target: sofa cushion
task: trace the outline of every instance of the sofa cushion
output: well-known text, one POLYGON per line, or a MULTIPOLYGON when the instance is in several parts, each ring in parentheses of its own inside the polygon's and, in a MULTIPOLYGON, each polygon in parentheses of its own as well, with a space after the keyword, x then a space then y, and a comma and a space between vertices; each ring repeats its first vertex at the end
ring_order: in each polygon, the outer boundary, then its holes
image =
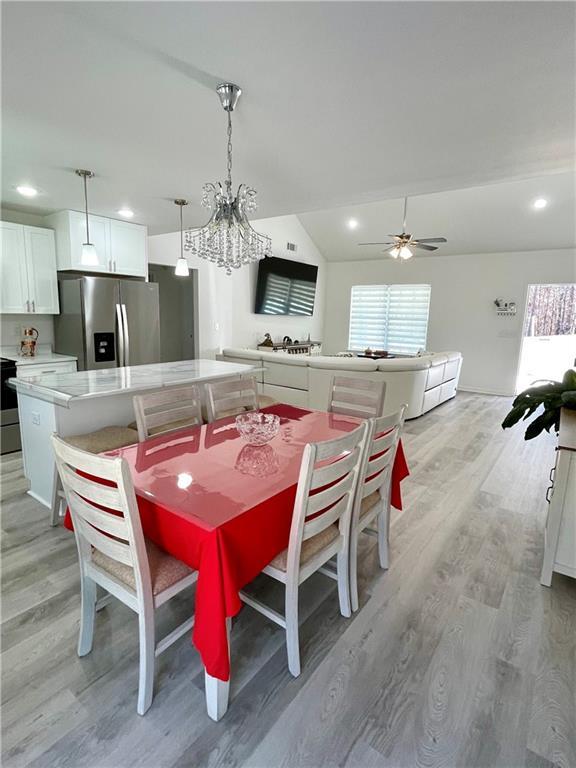
POLYGON ((308 364, 310 368, 315 368, 337 370, 360 371, 369 372, 378 370, 377 362, 369 359, 325 356, 310 356, 308 364))
POLYGON ((308 365, 309 356, 304 354, 291 354, 280 352, 276 353, 272 352, 261 352, 261 360, 264 362, 271 362, 289 365, 301 366, 304 367, 308 365))
POLYGON ((222 355, 229 357, 233 357, 249 359, 254 360, 260 360, 263 354, 258 350, 254 350, 247 348, 224 348, 222 351, 222 355))
POLYGON ((377 361, 378 365, 378 370, 383 371, 401 371, 424 370, 428 369, 431 365, 430 357, 426 356, 427 357, 401 358, 382 359, 377 361))

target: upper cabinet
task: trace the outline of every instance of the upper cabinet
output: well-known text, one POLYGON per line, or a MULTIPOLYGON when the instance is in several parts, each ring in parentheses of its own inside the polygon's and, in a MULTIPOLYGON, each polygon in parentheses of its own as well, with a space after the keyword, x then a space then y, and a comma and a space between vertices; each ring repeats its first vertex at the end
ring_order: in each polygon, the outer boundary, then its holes
POLYGON ((59 310, 54 230, 4 222, 0 222, 0 313, 27 313, 58 314, 59 310))
POLYGON ((131 276, 147 277, 147 228, 142 225, 89 215, 90 241, 94 244, 98 258, 98 265, 87 266, 82 263, 82 245, 86 240, 86 225, 85 214, 74 211, 62 211, 46 218, 55 229, 58 270, 67 270, 108 273, 131 276))

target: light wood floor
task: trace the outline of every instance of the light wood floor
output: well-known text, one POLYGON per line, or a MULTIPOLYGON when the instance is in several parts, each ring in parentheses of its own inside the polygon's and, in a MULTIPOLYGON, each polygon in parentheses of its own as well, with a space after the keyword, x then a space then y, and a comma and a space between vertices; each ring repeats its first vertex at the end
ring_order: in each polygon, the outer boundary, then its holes
MULTIPOLYGON (((78 573, 74 540, 67 531, 47 527, 48 512, 25 495, 5 502, 2 513, 2 713, 4 766, 123 768, 127 766, 296 766, 421 767, 486 766, 541 768, 576 767, 576 581, 555 574, 552 590, 539 586, 547 478, 554 459, 554 438, 524 443, 521 430, 503 432, 498 426, 510 403, 506 399, 462 394, 407 426, 404 441, 412 475, 405 483, 405 511, 395 517, 392 528, 391 567, 385 574, 376 568, 375 540, 362 537, 361 609, 351 621, 340 617, 334 583, 318 574, 301 588, 303 673, 297 680, 288 674, 282 631, 246 607, 234 623, 232 645, 234 677, 230 710, 222 722, 213 724, 205 714, 202 670, 197 654, 186 637, 159 658, 154 705, 143 719, 136 714, 137 666, 137 623, 130 610, 115 602, 98 614, 93 653, 81 660, 75 655, 79 614, 78 573)), ((160 631, 172 628, 189 611, 193 597, 186 596, 159 616, 160 631)), ((256 587, 281 602, 281 591, 262 577, 256 587)))

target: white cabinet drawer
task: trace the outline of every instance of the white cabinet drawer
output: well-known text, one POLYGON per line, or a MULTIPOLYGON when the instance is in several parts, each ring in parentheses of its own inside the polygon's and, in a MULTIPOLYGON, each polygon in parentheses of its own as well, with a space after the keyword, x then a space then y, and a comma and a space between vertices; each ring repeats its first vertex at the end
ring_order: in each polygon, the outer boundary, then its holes
POLYGON ((65 362, 59 362, 40 364, 26 364, 17 366, 17 378, 26 379, 47 375, 76 372, 77 368, 75 361, 67 361, 65 362))

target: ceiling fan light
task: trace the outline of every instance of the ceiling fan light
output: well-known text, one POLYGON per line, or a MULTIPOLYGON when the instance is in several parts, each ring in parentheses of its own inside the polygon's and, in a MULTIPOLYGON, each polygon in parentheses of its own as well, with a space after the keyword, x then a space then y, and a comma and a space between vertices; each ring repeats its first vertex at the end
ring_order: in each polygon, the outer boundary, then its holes
POLYGON ((95 246, 91 243, 87 242, 82 245, 81 262, 83 266, 98 266, 99 262, 98 255, 95 246))
POLYGON ((410 259, 413 255, 412 251, 406 246, 404 246, 399 249, 399 253, 398 254, 401 259, 405 260, 410 259))
POLYGON ((181 277, 185 277, 189 276, 189 268, 187 260, 185 257, 182 256, 177 259, 175 267, 175 275, 181 277))
POLYGON ((392 258, 397 259, 400 253, 400 247, 396 246, 390 250, 389 254, 392 258))

